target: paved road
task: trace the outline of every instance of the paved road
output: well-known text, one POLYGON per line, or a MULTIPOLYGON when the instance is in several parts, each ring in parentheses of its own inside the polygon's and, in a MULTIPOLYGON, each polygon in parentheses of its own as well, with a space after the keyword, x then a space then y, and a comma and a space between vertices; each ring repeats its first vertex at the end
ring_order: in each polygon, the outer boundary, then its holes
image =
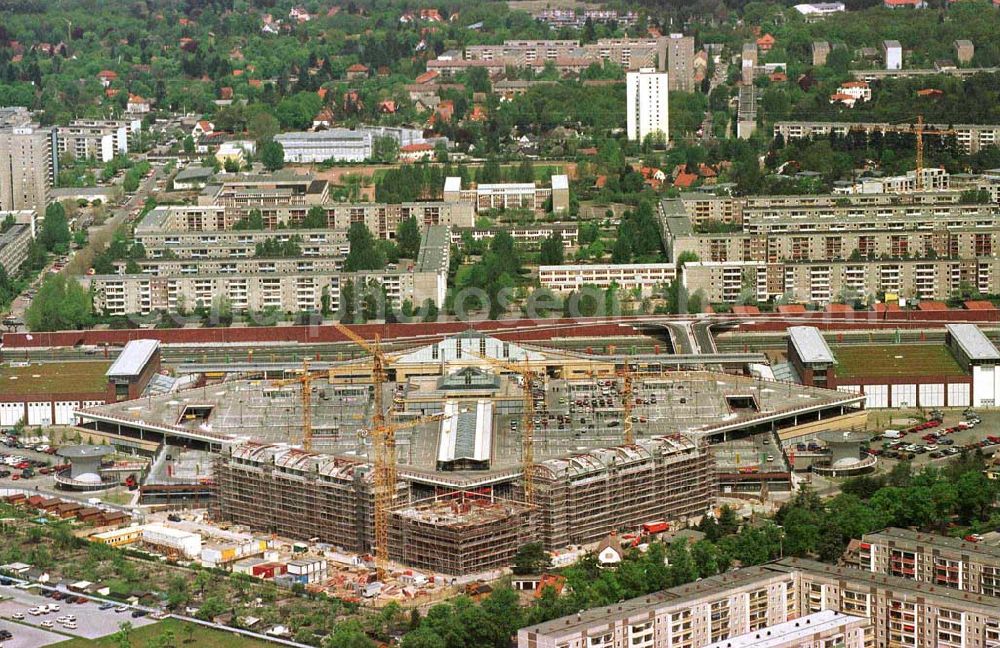
MULTIPOLYGON (((84 272, 87 268, 76 268, 84 258, 87 266, 93 255, 92 242, 108 238, 128 217, 131 210, 142 205, 155 187, 156 181, 162 177, 163 169, 161 165, 153 166, 154 172, 150 177, 143 179, 137 192, 122 205, 112 210, 110 215, 102 225, 90 229, 90 242, 72 258, 62 271, 67 273, 73 271, 84 272)), ((31 299, 26 293, 30 291, 37 290, 45 276, 52 271, 57 259, 53 259, 30 284, 27 290, 20 295, 12 302, 7 315, 23 323, 24 315, 31 303, 31 299)), ((21 326, 5 329, 12 331, 26 330, 21 326)))

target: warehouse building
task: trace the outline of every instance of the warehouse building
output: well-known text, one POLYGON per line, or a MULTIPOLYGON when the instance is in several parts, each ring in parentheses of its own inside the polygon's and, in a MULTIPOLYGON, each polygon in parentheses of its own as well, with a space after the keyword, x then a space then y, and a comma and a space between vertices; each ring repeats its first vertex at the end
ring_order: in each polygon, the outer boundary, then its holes
POLYGON ((994 407, 1000 400, 1000 352, 996 347, 975 324, 947 324, 946 343, 964 370, 972 375, 972 384, 971 405, 977 407, 994 407))
MULTIPOLYGON (((983 402, 976 387, 974 369, 964 364, 962 358, 965 353, 952 334, 947 344, 846 345, 832 349, 816 327, 799 326, 788 328, 787 356, 795 375, 803 384, 865 395, 866 408, 908 407, 963 407, 983 402)), ((982 363, 990 364, 989 349, 992 345, 975 325, 956 325, 957 335, 982 363)), ((980 391, 992 388, 991 373, 979 375, 980 391)))

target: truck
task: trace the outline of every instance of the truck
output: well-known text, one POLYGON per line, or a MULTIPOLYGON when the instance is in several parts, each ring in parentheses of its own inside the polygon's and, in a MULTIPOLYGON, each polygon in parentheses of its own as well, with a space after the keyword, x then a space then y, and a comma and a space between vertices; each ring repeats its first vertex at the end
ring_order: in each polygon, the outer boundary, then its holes
POLYGON ((898 430, 888 429, 883 432, 883 438, 890 439, 898 439, 902 438, 903 434, 898 430))

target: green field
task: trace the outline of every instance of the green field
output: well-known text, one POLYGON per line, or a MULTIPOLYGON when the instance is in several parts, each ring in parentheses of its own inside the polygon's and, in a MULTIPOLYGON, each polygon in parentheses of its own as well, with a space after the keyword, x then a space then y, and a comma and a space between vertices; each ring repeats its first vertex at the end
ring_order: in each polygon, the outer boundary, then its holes
POLYGON ((863 377, 892 378, 918 374, 922 375, 961 376, 964 372, 947 347, 942 344, 907 344, 901 345, 887 344, 867 346, 833 346, 832 350, 837 361, 836 376, 841 379, 849 379, 863 377))
MULTIPOLYGON (((238 634, 220 631, 173 619, 166 619, 160 622, 132 630, 129 636, 131 647, 141 648, 149 645, 169 630, 173 631, 174 642, 169 645, 179 648, 272 648, 275 644, 249 638, 238 634), (189 644, 188 626, 195 628, 189 644)), ((91 640, 80 638, 54 644, 58 648, 119 648, 113 635, 99 639, 91 640)))
POLYGON ((104 392, 107 385, 106 371, 110 365, 110 361, 81 361, 52 364, 33 364, 27 367, 0 367, 0 393, 15 395, 24 395, 44 393, 54 396, 62 394, 104 392))

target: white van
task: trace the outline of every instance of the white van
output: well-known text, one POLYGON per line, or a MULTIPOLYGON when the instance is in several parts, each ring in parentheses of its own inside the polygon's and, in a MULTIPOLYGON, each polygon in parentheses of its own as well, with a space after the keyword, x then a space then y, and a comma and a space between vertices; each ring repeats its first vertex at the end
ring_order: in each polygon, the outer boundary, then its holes
POLYGON ((885 430, 882 436, 887 439, 899 439, 903 437, 903 433, 898 430, 887 429, 889 430, 885 430))

